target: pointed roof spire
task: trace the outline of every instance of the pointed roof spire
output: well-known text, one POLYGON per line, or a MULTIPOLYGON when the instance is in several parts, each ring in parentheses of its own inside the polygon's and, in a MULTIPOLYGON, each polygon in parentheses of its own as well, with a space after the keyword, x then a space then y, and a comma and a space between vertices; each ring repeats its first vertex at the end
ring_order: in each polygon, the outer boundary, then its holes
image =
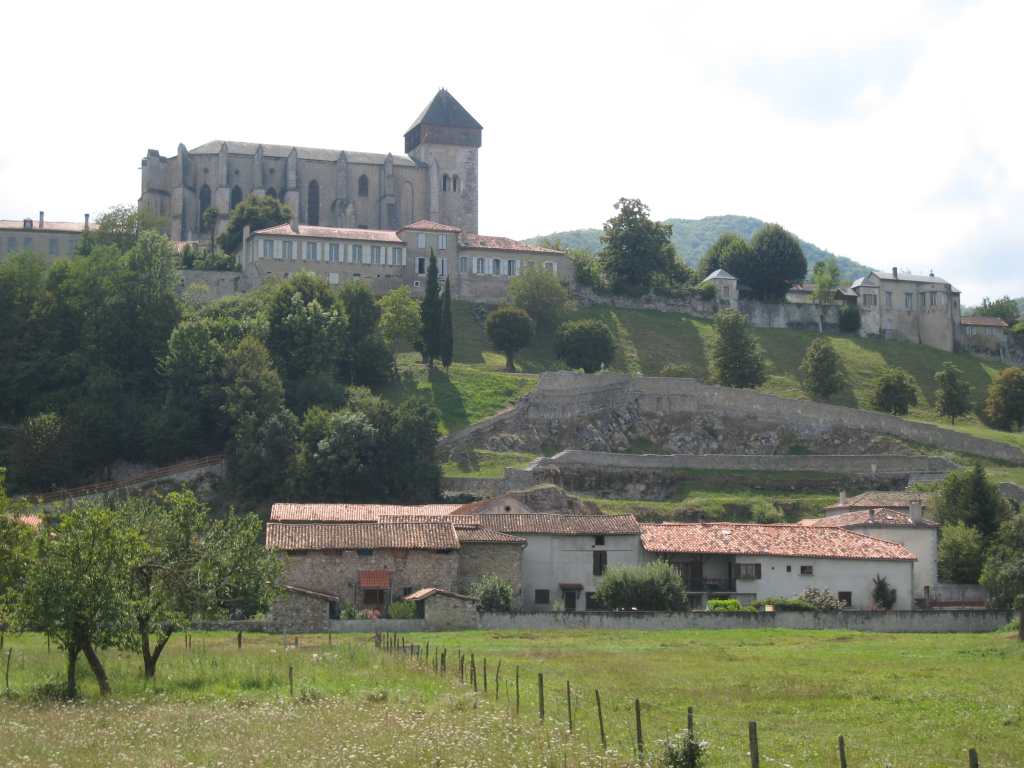
POLYGON ((446 90, 441 88, 405 134, 407 152, 424 143, 449 144, 480 147, 482 127, 458 101, 446 90))

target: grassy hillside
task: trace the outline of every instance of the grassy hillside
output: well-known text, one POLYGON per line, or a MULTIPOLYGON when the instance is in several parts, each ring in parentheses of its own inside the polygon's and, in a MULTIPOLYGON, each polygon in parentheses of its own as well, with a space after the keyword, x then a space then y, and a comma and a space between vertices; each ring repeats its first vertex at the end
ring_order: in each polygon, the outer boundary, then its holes
MULTIPOLYGON (((464 302, 453 303, 456 363, 447 374, 436 372, 430 382, 414 354, 403 354, 399 361, 406 372, 403 386, 429 388, 442 411, 446 428, 451 429, 475 421, 506 406, 536 383, 531 374, 563 368, 554 356, 552 334, 542 334, 518 357, 519 375, 503 374, 504 357, 492 351, 484 331, 485 308, 464 302)), ((920 404, 910 412, 911 418, 950 426, 934 414, 935 374, 947 360, 961 368, 974 388, 974 400, 982 398, 990 380, 1003 366, 971 355, 947 353, 921 345, 844 336, 831 336, 849 377, 849 386, 832 400, 837 404, 868 409, 874 383, 886 365, 907 369, 920 390, 920 404)), ((617 339, 618 351, 612 369, 639 374, 658 375, 668 366, 681 367, 686 374, 702 380, 708 376, 707 347, 713 331, 709 321, 653 311, 594 307, 577 310, 573 316, 599 318, 609 325, 617 339)), ((803 398, 797 370, 815 332, 784 329, 755 329, 755 333, 766 354, 769 378, 760 391, 787 397, 803 398)), ((989 430, 972 417, 958 422, 955 428, 972 434, 1024 446, 1024 435, 989 430)))
MULTIPOLYGON (((687 263, 693 266, 721 234, 734 233, 748 240, 766 222, 750 217, 727 215, 708 217, 696 220, 674 218, 665 220, 673 227, 672 240, 678 255, 687 263)), ((528 242, 539 242, 543 240, 558 240, 564 248, 585 250, 595 253, 601 249, 601 229, 577 229, 533 238, 528 242)), ((872 269, 844 257, 837 257, 841 278, 848 281, 861 277, 872 269)), ((809 266, 834 254, 801 239, 801 246, 809 266)))

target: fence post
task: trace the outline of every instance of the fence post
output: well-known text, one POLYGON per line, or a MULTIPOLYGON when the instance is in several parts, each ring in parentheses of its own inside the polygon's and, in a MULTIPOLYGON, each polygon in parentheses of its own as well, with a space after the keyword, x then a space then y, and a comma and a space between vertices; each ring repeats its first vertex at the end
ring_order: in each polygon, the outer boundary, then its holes
POLYGON ((471 680, 474 692, 478 690, 476 669, 475 664, 475 654, 471 653, 470 660, 470 672, 471 680))
POLYGON ((544 719, 544 690, 543 673, 538 673, 538 687, 539 697, 538 701, 539 711, 539 718, 542 722, 544 719))
POLYGON ((600 694, 598 689, 595 689, 595 695, 599 725, 600 735, 603 750, 607 752, 607 745, 600 694))
POLYGON ((688 738, 691 742, 694 736, 694 730, 693 707, 691 706, 687 708, 687 730, 688 738))
POLYGON ((751 768, 760 768, 759 752, 757 730, 757 725, 756 721, 750 721, 748 725, 749 743, 751 764, 751 768))
POLYGON ((495 697, 496 703, 499 699, 500 691, 500 678, 501 660, 499 659, 498 665, 496 669, 495 676, 495 697))
POLYGON ((9 677, 10 668, 11 664, 11 660, 14 648, 12 647, 8 649, 6 664, 5 669, 5 689, 8 693, 10 692, 9 677))
POLYGON ((464 684, 465 680, 464 679, 465 661, 464 656, 460 650, 459 655, 459 670, 460 684, 464 684))
POLYGON ((289 688, 291 697, 294 697, 294 689, 293 668, 290 664, 288 670, 289 688))
POLYGON ((571 688, 570 681, 566 680, 566 699, 568 719, 569 729, 570 735, 573 731, 572 702, 571 699, 571 688))
POLYGON ((483 664, 483 691, 487 694, 488 690, 487 660, 484 657, 483 664))
POLYGON ((838 748, 839 754, 840 768, 847 768, 847 763, 844 737, 840 734, 838 741, 838 748))
POLYGON ((520 696, 519 673, 519 669, 518 664, 515 669, 515 713, 518 718, 520 711, 520 696))
POLYGON ((636 740, 638 756, 642 761, 644 749, 642 729, 641 712, 640 700, 637 698, 635 702, 636 740))
POLYGON ((238 631, 237 636, 237 647, 240 651, 242 648, 242 631, 238 631))
POLYGON ((974 748, 969 748, 969 768, 979 768, 979 762, 977 753, 974 748))

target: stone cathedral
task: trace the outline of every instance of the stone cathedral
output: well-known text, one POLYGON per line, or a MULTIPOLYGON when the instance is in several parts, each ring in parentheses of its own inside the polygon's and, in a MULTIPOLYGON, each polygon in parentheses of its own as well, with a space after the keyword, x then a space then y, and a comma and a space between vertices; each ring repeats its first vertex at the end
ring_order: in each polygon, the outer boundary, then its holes
POLYGON ((186 241, 209 238, 201 213, 211 207, 217 210, 216 234, 225 227, 230 210, 250 194, 270 195, 290 205, 296 224, 383 230, 394 230, 423 219, 460 228, 465 234, 478 232, 478 150, 481 145, 482 127, 451 94, 442 88, 405 133, 405 155, 398 155, 214 140, 190 150, 180 144, 176 156, 164 157, 151 148, 142 162, 140 205, 168 220, 168 234, 173 240, 186 241))

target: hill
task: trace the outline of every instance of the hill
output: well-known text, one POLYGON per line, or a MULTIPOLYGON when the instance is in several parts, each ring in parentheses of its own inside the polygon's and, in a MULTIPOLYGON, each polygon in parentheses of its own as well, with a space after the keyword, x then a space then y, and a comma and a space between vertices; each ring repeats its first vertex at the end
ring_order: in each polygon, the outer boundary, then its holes
MULTIPOLYGON (((766 223, 756 218, 732 215, 707 217, 697 220, 670 218, 665 221, 673 226, 672 241, 680 258, 694 267, 702 256, 721 234, 734 233, 748 240, 766 223)), ((531 238, 526 242, 559 241, 564 248, 583 250, 595 253, 601 249, 601 229, 577 229, 531 238)), ((836 256, 843 281, 851 281, 864 275, 872 269, 845 257, 836 256)), ((833 254, 811 243, 799 240, 809 267, 833 254)))

